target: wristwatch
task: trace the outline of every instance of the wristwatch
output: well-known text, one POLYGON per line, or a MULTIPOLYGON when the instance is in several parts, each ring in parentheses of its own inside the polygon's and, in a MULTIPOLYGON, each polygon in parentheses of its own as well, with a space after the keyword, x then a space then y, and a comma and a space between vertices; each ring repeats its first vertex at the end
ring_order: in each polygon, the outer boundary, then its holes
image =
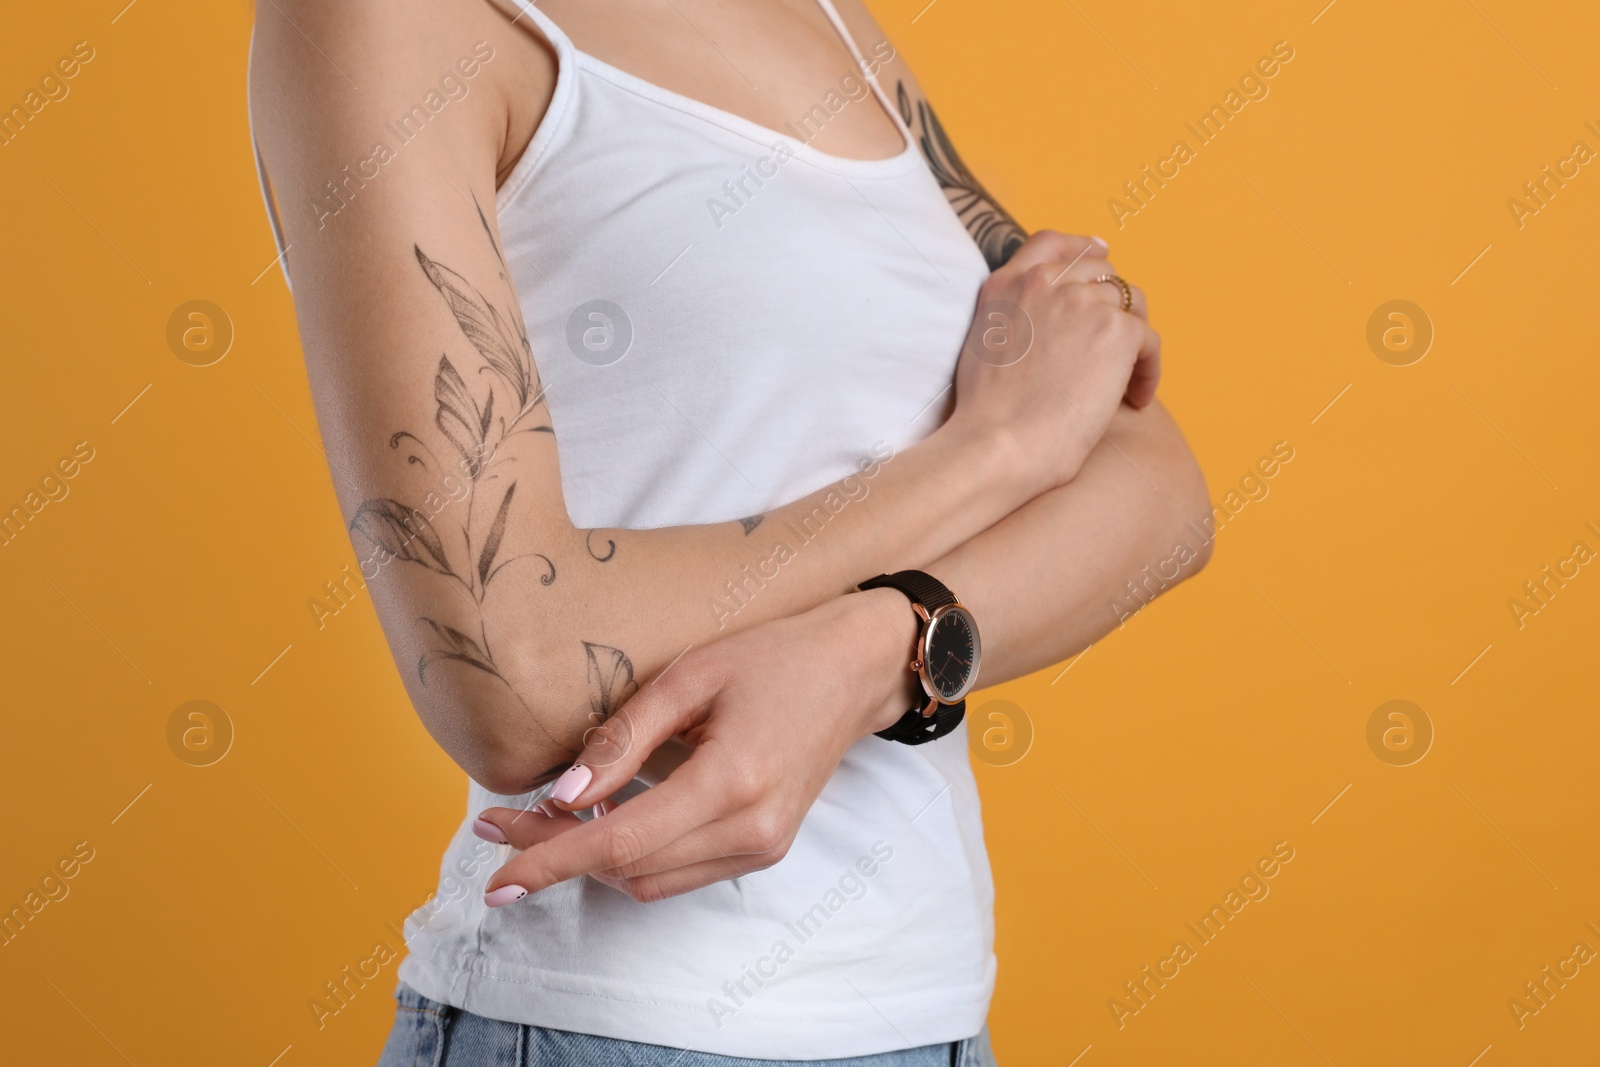
POLYGON ((975 618, 945 585, 923 571, 907 570, 872 578, 859 584, 857 589, 894 588, 907 596, 920 621, 915 660, 910 663, 928 699, 925 705, 912 706, 894 725, 876 732, 876 736, 914 746, 942 737, 956 728, 964 718, 965 700, 977 677, 982 644, 975 618))

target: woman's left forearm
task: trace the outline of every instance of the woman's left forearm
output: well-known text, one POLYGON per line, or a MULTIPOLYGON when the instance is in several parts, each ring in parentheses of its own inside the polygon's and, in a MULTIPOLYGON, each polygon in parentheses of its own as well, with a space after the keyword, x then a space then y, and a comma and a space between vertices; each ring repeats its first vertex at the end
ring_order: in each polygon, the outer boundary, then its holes
POLYGON ((1082 651, 1160 593, 1197 572, 1210 556, 1209 502, 1203 476, 1176 423, 1158 402, 1141 411, 1122 407, 1105 436, 1073 481, 1038 497, 997 524, 925 568, 952 589, 977 618, 983 640, 980 685, 994 685, 1043 668, 1082 651))

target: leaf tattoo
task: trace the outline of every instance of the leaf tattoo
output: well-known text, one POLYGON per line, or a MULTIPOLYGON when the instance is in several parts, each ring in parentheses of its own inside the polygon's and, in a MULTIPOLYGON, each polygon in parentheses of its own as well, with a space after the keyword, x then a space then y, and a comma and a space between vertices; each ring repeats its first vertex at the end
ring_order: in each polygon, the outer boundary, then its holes
POLYGON ((897 82, 897 105, 905 124, 916 131, 918 142, 926 161, 950 203, 978 246, 991 270, 999 269, 1026 240, 1026 233, 994 199, 964 164, 930 104, 924 99, 917 99, 914 105, 903 82, 897 82))
POLYGON ((417 668, 419 679, 425 683, 427 667, 441 660, 460 662, 499 677, 499 673, 493 664, 489 652, 468 635, 454 628, 429 618, 421 619, 445 642, 445 647, 428 651, 420 655, 417 668))
POLYGON ((467 385, 447 356, 442 356, 435 379, 436 425, 460 454, 462 467, 473 480, 477 479, 485 464, 487 438, 493 415, 494 395, 492 390, 481 409, 467 385))
POLYGON ((442 541, 430 520, 419 508, 409 508, 394 499, 371 499, 360 505, 350 524, 352 532, 359 533, 390 558, 420 564, 441 574, 453 575, 442 541))
MULTIPOLYGON (((500 571, 520 559, 541 559, 548 570, 538 580, 547 587, 556 580, 556 567, 549 557, 534 551, 505 556, 517 482, 507 484, 486 527, 475 505, 479 490, 501 482, 499 448, 514 432, 554 432, 549 425, 518 426, 523 419, 545 405, 505 259, 480 206, 477 215, 498 263, 508 299, 505 313, 461 274, 435 260, 414 244, 415 258, 425 278, 443 300, 478 364, 460 363, 442 353, 433 375, 434 424, 455 452, 456 464, 445 463, 417 434, 402 429, 389 436, 389 446, 435 478, 446 478, 452 465, 468 477, 463 509, 452 516, 450 537, 442 535, 439 524, 443 503, 426 510, 391 498, 371 498, 360 505, 349 523, 351 532, 372 544, 383 559, 414 563, 451 581, 468 596, 479 614, 477 637, 430 617, 417 618, 431 632, 433 646, 419 656, 416 674, 426 684, 430 667, 441 662, 459 663, 490 674, 511 688, 495 661, 482 608, 491 582, 500 571)), ((623 654, 610 650, 621 657, 622 667, 612 662, 608 686, 631 684, 632 668, 623 654)), ((428 493, 430 506, 438 494, 428 493)))
POLYGON ((631 660, 619 649, 595 643, 583 641, 588 664, 589 698, 592 722, 602 722, 616 711, 637 690, 631 660))
POLYGON ((479 584, 486 585, 491 574, 495 556, 503 538, 507 515, 517 483, 512 482, 503 497, 488 536, 484 543, 478 563, 479 584))
POLYGON ((528 409, 535 400, 535 377, 528 352, 520 337, 514 337, 496 308, 467 280, 452 270, 432 260, 418 247, 414 245, 414 252, 425 275, 444 298, 460 328, 491 370, 509 386, 517 402, 519 414, 528 409))

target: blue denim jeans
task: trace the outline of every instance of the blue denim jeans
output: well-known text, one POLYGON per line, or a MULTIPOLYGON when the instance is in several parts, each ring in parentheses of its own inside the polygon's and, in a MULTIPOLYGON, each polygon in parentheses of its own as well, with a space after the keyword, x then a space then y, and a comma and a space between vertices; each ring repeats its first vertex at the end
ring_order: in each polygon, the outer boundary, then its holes
POLYGON ((377 1067, 763 1067, 770 1064, 785 1067, 994 1067, 986 1031, 968 1040, 867 1056, 821 1061, 759 1060, 715 1055, 492 1020, 430 1000, 402 983, 396 991, 397 1017, 377 1067))

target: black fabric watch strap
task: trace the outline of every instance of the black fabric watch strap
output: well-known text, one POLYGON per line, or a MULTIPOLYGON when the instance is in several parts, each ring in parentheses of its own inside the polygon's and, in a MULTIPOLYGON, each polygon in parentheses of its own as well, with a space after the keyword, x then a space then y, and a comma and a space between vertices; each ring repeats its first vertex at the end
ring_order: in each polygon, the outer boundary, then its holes
POLYGON ((890 727, 875 732, 875 736, 909 745, 918 745, 943 737, 955 729, 964 719, 965 700, 954 704, 937 706, 932 717, 925 717, 920 707, 910 709, 890 727))
MULTIPOLYGON (((937 704, 933 716, 924 716, 922 712, 924 705, 912 708, 888 728, 875 732, 875 736, 909 745, 919 745, 943 737, 955 729, 964 719, 965 703, 964 699, 956 704, 937 704)), ((914 569, 876 576, 860 583, 857 589, 894 588, 929 611, 958 601, 948 588, 928 574, 914 569)))
POLYGON ((957 603, 956 596, 942 583, 922 571, 905 570, 890 574, 886 574, 861 582, 857 587, 862 590, 885 587, 897 589, 930 611, 941 606, 957 603))

